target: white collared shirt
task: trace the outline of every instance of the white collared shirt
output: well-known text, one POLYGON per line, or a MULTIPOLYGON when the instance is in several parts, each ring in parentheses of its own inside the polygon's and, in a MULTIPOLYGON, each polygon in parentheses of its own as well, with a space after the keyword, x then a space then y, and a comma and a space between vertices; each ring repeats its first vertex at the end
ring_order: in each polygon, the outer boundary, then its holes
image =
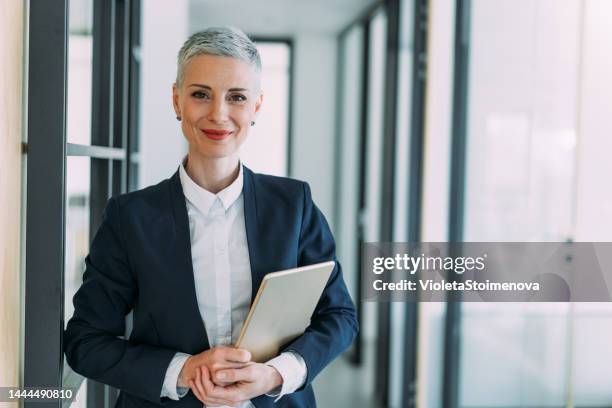
MULTIPOLYGON (((244 213, 243 186, 243 167, 241 163, 238 177, 227 187, 215 195, 196 184, 188 175, 183 165, 179 165, 179 175, 186 203, 189 222, 194 279, 198 305, 206 330, 210 347, 221 345, 231 345, 236 341, 249 310, 251 299, 251 273, 244 213)), ((285 395, 293 392, 303 384, 306 378, 306 366, 302 357, 293 352, 285 352, 266 363, 277 369, 283 379, 283 384, 276 400, 285 395)), ((161 396, 177 400, 188 392, 187 388, 176 390, 178 376, 189 355, 184 353, 177 353, 168 367, 164 381, 161 396)), ((240 408, 255 408, 250 401, 245 401, 240 408)))

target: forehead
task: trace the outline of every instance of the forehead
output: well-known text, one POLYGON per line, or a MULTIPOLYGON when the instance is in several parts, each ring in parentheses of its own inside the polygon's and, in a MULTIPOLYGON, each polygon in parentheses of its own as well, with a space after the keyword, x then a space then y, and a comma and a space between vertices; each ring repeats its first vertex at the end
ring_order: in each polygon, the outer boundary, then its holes
POLYGON ((186 87, 194 83, 203 85, 207 85, 213 88, 232 88, 236 87, 247 88, 254 88, 257 82, 258 74, 254 66, 244 61, 229 57, 209 55, 206 54, 197 56, 189 60, 185 67, 183 81, 186 87))

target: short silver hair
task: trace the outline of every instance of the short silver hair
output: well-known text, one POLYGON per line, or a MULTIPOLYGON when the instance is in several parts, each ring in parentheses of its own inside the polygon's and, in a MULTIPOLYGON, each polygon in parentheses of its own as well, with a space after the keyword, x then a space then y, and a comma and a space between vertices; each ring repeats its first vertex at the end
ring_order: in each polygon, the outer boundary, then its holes
POLYGON ((192 58, 203 54, 235 58, 246 62, 254 66, 259 74, 261 71, 261 61, 259 53, 254 43, 244 32, 237 28, 231 27, 212 27, 195 33, 189 37, 183 45, 178 54, 176 84, 180 87, 183 81, 184 71, 187 64, 192 58))

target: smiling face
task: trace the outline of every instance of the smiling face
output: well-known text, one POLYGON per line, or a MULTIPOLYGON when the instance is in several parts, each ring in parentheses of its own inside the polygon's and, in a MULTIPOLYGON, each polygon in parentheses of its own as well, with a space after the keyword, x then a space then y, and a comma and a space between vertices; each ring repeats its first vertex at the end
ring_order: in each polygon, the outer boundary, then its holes
POLYGON ((204 54, 192 58, 185 66, 182 83, 179 88, 176 83, 173 87, 173 102, 176 115, 181 117, 181 129, 189 144, 189 156, 198 160, 202 160, 238 157, 239 148, 246 139, 250 126, 260 108, 263 99, 259 84, 259 75, 255 67, 244 61, 238 59, 204 54))

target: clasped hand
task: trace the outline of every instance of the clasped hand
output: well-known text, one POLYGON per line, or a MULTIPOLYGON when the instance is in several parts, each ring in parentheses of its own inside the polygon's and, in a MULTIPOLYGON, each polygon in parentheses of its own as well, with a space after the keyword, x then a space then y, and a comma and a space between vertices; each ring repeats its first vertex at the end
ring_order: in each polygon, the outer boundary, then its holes
POLYGON ((237 406, 245 401, 271 391, 282 384, 282 378, 276 369, 268 365, 252 362, 250 353, 246 350, 232 347, 219 346, 189 357, 179 374, 178 387, 189 387, 199 400, 207 406, 237 406))

